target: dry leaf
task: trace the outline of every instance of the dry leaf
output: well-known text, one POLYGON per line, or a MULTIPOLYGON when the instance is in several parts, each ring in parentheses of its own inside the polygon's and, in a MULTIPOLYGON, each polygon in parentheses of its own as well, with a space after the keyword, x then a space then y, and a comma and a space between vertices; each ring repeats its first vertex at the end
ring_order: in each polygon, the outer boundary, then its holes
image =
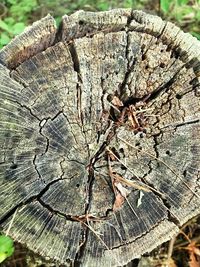
POLYGON ((189 252, 190 257, 189 266, 192 267, 200 267, 200 249, 196 247, 196 245, 195 241, 192 241, 187 247, 187 248, 189 252))
POLYGON ((124 201, 126 197, 130 192, 130 191, 125 188, 124 188, 122 184, 116 181, 114 181, 113 186, 117 189, 116 192, 115 201, 113 207, 113 209, 114 211, 120 208, 124 202, 124 201))
POLYGON ((115 197, 115 201, 113 205, 113 211, 115 211, 119 209, 123 205, 124 201, 124 197, 119 193, 117 193, 117 195, 115 197))
POLYGON ((115 186, 123 197, 126 197, 130 192, 130 190, 129 190, 124 187, 123 186, 121 183, 117 182, 114 183, 115 186))
POLYGON ((192 267, 200 267, 200 261, 196 259, 194 252, 190 252, 190 257, 189 266, 192 267))

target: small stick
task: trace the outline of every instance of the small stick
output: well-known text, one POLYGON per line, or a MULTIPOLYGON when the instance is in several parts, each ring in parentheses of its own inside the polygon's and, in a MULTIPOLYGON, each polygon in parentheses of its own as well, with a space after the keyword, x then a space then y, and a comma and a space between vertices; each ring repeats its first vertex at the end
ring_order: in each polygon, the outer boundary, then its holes
POLYGON ((176 240, 177 235, 173 236, 169 243, 168 249, 167 260, 169 261, 171 259, 173 251, 174 245, 174 244, 176 240))
POLYGON ((114 105, 112 103, 108 102, 109 105, 119 113, 121 113, 121 111, 114 105))
POLYGON ((148 109, 144 109, 136 110, 135 112, 136 114, 141 113, 143 113, 147 111, 153 110, 153 108, 146 108, 148 109))

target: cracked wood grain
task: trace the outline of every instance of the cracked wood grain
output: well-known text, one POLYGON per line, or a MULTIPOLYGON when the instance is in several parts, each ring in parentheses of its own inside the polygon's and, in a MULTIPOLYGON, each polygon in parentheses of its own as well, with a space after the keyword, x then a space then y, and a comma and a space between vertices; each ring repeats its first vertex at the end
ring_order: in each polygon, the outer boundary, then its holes
POLYGON ((9 231, 10 235, 36 253, 66 266, 122 266, 171 238, 186 221, 200 213, 199 155, 200 151, 200 105, 199 90, 200 44, 193 36, 184 33, 176 26, 157 17, 138 11, 121 9, 98 13, 79 11, 69 16, 63 17, 60 27, 56 29, 53 18, 49 16, 35 23, 0 51, 0 149, 0 224, 4 232, 8 229, 13 214, 16 214, 9 231))

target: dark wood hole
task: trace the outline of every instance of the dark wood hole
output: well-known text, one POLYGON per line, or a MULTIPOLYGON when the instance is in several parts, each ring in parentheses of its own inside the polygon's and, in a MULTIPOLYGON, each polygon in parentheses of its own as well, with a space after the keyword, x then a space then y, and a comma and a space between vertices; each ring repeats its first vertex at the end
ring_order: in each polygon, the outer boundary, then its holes
POLYGON ((171 55, 169 56, 172 58, 178 59, 179 58, 179 54, 178 51, 172 51, 171 55))
POLYGON ((123 165, 121 165, 121 169, 124 170, 128 169, 123 165))
POLYGON ((110 103, 113 99, 114 95, 112 94, 108 94, 107 97, 107 99, 110 103))
POLYGON ((15 169, 19 166, 18 165, 14 163, 14 165, 13 163, 10 167, 10 169, 15 169))
POLYGON ((83 25, 84 23, 83 19, 82 21, 81 19, 79 22, 79 25, 83 25))
POLYGON ((189 84, 192 85, 194 84, 194 79, 190 80, 189 84))
POLYGON ((179 99, 183 98, 182 97, 182 95, 178 94, 176 94, 176 98, 179 99))
POLYGON ((117 158, 120 159, 120 156, 116 149, 113 147, 112 146, 111 151, 112 151, 114 155, 116 155, 117 158))
POLYGON ((165 64, 164 63, 160 63, 160 67, 163 68, 165 67, 165 64))
POLYGON ((168 149, 166 152, 167 155, 171 155, 171 153, 168 149))
POLYGON ((119 150, 120 153, 124 154, 124 150, 125 149, 121 148, 119 150))
POLYGON ((144 133, 140 133, 139 137, 142 138, 144 137, 144 133))
POLYGON ((184 178, 187 174, 187 170, 184 170, 183 174, 184 176, 184 178))

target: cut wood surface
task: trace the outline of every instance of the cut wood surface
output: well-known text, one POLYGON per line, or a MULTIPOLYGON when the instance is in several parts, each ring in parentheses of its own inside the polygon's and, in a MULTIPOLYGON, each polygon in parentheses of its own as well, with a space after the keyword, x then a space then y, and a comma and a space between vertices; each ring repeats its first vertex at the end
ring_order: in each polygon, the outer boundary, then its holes
POLYGON ((29 27, 0 51, 0 220, 0 224, 3 231, 33 251, 67 266, 97 267, 122 266, 170 239, 186 221, 200 213, 200 47, 200 43, 189 34, 184 33, 172 23, 164 21, 159 17, 127 9, 121 9, 98 13, 79 11, 69 16, 63 16, 60 26, 56 28, 54 19, 49 15, 29 27))

